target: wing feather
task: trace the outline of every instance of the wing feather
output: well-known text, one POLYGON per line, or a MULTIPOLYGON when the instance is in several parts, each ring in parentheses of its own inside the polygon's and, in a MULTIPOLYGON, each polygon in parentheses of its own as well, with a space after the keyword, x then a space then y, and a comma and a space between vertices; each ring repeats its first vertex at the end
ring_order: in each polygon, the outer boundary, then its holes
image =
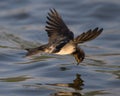
POLYGON ((74 37, 73 33, 69 30, 67 26, 64 22, 61 17, 55 9, 50 9, 50 12, 48 14, 46 23, 48 24, 46 25, 45 30, 47 31, 49 39, 49 42, 52 42, 56 40, 57 39, 58 41, 58 38, 63 38, 63 40, 66 39, 70 40, 74 38, 74 37))
POLYGON ((103 30, 103 28, 99 29, 98 27, 92 30, 91 29, 86 32, 83 33, 75 38, 74 41, 77 43, 83 43, 94 39, 98 36, 100 35, 103 30))

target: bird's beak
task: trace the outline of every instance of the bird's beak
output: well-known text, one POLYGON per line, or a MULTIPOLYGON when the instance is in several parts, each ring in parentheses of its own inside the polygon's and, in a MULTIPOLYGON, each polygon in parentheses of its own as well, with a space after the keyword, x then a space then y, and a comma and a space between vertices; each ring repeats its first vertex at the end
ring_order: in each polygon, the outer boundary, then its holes
POLYGON ((77 48, 75 52, 72 54, 75 58, 77 62, 77 64, 78 66, 80 62, 82 62, 85 56, 85 54, 83 50, 79 48, 77 48))

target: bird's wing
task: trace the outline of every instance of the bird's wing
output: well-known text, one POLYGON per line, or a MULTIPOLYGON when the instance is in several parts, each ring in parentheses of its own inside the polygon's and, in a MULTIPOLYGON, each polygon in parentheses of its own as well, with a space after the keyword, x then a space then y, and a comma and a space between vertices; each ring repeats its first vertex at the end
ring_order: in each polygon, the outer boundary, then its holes
POLYGON ((62 41, 67 40, 68 40, 68 41, 73 39, 74 38, 74 34, 70 31, 64 22, 61 17, 55 9, 50 9, 50 12, 48 14, 46 23, 48 24, 46 25, 45 30, 47 31, 49 39, 49 43, 52 42, 53 43, 57 41, 58 41, 58 42, 62 40, 62 41))
POLYGON ((79 43, 83 43, 94 39, 99 35, 100 35, 103 30, 102 27, 100 30, 98 27, 92 30, 91 29, 86 32, 83 33, 75 38, 74 41, 75 42, 78 44, 79 43))

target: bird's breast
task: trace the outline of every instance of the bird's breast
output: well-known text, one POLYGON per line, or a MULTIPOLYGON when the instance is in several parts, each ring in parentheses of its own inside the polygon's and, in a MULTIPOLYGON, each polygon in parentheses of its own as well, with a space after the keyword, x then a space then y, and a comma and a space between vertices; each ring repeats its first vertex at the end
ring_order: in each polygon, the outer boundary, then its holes
POLYGON ((74 45, 68 43, 67 45, 66 43, 66 45, 62 47, 60 51, 54 54, 64 55, 71 54, 74 52, 75 52, 76 48, 74 45))

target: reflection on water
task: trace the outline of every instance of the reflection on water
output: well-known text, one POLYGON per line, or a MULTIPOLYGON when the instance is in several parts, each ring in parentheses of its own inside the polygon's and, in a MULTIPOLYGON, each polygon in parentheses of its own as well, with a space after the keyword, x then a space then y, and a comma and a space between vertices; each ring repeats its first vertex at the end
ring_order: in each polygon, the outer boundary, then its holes
POLYGON ((76 78, 74 79, 72 83, 62 83, 48 84, 43 84, 29 85, 23 85, 28 88, 32 87, 41 88, 39 89, 43 88, 58 91, 49 95, 52 96, 82 96, 81 93, 82 88, 83 90, 84 83, 82 82, 84 82, 81 78, 80 74, 76 74, 76 78))
POLYGON ((74 81, 73 79, 73 83, 69 83, 65 84, 61 83, 63 84, 57 83, 59 84, 49 84, 51 85, 65 87, 70 87, 75 89, 76 90, 82 90, 82 88, 83 84, 84 86, 83 81, 78 73, 77 75, 76 73, 76 77, 74 81))
POLYGON ((58 92, 56 93, 55 93, 49 96, 82 96, 80 93, 76 92, 58 92))
MULTIPOLYGON (((55 84, 49 84, 51 85, 63 87, 67 87, 74 88, 76 90, 80 90, 84 89, 82 88, 84 84, 83 85, 83 81, 78 73, 77 75, 76 73, 76 77, 74 81, 73 79, 73 83, 61 84, 63 83, 59 84, 61 83, 55 84)), ((82 96, 81 93, 76 91, 77 92, 67 92, 59 91, 51 95, 54 96, 82 96)))

